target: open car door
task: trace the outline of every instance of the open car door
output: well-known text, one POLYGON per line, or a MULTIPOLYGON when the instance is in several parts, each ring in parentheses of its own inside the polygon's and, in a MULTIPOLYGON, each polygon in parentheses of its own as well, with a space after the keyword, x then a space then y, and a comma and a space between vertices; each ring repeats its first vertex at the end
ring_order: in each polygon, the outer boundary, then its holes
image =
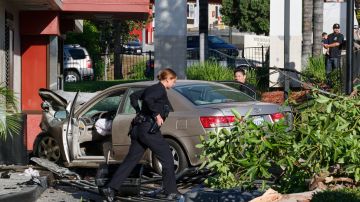
MULTIPOLYGON (((112 128, 112 146, 114 154, 114 159, 121 161, 125 158, 128 152, 131 141, 129 136, 128 135, 132 119, 136 116, 136 112, 135 110, 131 105, 130 100, 130 96, 133 92, 137 91, 142 90, 145 88, 143 87, 138 87, 136 88, 129 88, 127 95, 122 108, 122 111, 119 112, 113 121, 112 128)), ((141 103, 139 102, 140 107, 141 107, 141 103)))
POLYGON ((73 153, 74 149, 73 136, 74 133, 78 133, 79 129, 78 125, 78 121, 74 118, 75 105, 78 97, 79 91, 78 91, 75 96, 71 103, 67 106, 67 111, 69 111, 68 120, 67 118, 68 121, 63 124, 62 140, 64 148, 65 157, 67 162, 70 163, 71 160, 74 159, 73 153))

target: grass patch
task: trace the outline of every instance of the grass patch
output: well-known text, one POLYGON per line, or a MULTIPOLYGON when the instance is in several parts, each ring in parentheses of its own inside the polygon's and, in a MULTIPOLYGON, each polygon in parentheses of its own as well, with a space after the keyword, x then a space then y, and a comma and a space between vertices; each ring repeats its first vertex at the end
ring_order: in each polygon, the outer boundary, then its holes
POLYGON ((115 85, 126 83, 130 83, 140 81, 144 81, 142 80, 113 80, 109 81, 85 81, 73 83, 65 83, 64 86, 64 91, 66 91, 75 92, 79 90, 81 92, 93 92, 100 91, 115 85))

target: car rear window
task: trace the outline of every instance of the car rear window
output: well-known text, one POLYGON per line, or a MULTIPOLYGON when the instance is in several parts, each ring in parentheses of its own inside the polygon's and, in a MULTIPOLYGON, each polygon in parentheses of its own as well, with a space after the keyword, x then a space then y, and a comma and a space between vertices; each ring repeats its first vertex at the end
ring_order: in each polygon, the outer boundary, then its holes
POLYGON ((174 87, 174 89, 189 100, 196 105, 218 104, 218 103, 241 102, 255 101, 256 100, 242 92, 227 86, 216 84, 191 84, 187 85, 179 86, 174 87))
POLYGON ((70 54, 73 59, 84 59, 86 58, 86 54, 85 54, 84 50, 80 49, 70 49, 68 50, 70 54))
POLYGON ((208 39, 212 44, 222 44, 227 43, 225 41, 218 37, 214 36, 209 36, 208 39))

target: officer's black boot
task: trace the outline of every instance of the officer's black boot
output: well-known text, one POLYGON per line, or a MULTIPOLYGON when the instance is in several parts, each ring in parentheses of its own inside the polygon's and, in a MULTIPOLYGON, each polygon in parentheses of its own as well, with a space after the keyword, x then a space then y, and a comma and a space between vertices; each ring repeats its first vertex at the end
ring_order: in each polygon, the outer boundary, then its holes
POLYGON ((115 190, 110 187, 106 187, 102 189, 103 194, 108 202, 113 202, 115 197, 115 190))
POLYGON ((171 193, 166 195, 166 199, 169 200, 176 200, 176 201, 180 200, 183 195, 179 192, 175 192, 177 193, 171 193))

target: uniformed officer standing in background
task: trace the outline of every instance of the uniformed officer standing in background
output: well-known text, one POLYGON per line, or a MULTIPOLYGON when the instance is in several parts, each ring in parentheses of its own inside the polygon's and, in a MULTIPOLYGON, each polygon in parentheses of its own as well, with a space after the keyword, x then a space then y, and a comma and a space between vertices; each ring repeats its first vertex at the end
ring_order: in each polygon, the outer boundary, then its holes
MULTIPOLYGON (((176 74, 172 69, 168 68, 161 71, 158 76, 158 83, 148 87, 141 94, 139 98, 142 100, 142 108, 133 121, 134 125, 130 133, 131 143, 128 153, 124 160, 117 170, 110 182, 103 191, 108 201, 113 201, 114 199, 115 192, 121 189, 121 185, 123 182, 130 174, 133 169, 142 157, 148 147, 158 158, 162 165, 163 187, 168 199, 175 199, 180 196, 180 194, 177 189, 174 168, 174 160, 169 145, 162 135, 159 129, 167 115, 169 109, 172 109, 171 105, 168 99, 166 90, 173 87, 177 78, 176 74)), ((132 103, 134 103, 134 96, 132 96, 132 103)))

